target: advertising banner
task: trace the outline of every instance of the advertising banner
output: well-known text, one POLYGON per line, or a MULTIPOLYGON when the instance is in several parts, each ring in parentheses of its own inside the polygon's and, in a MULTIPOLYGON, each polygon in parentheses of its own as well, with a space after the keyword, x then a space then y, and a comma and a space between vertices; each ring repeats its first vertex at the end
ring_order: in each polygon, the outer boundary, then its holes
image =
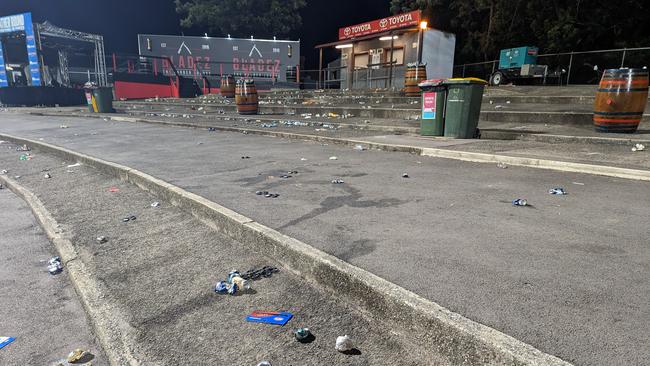
POLYGON ((418 25, 421 19, 421 10, 417 10, 411 12, 392 16, 385 18, 351 26, 344 27, 339 29, 339 40, 343 40, 378 33, 395 29, 403 28, 418 25))
MULTIPOLYGON (((287 70, 294 70, 300 63, 300 41, 246 39, 152 35, 138 35, 139 51, 140 56, 157 56, 169 58, 181 76, 192 77, 198 80, 203 76, 211 76, 232 75, 236 77, 263 78, 271 80, 286 81, 287 70)), ((153 68, 167 75, 171 75, 169 61, 152 59, 153 68)))

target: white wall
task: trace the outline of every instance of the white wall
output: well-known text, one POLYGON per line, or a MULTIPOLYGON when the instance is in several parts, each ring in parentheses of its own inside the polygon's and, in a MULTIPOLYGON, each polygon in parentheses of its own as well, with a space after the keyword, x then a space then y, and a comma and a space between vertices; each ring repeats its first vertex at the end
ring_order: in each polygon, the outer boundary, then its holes
POLYGON ((422 62, 427 64, 427 79, 446 78, 451 78, 453 74, 453 70, 456 38, 454 34, 450 33, 446 33, 436 30, 427 30, 424 34, 423 45, 422 62))

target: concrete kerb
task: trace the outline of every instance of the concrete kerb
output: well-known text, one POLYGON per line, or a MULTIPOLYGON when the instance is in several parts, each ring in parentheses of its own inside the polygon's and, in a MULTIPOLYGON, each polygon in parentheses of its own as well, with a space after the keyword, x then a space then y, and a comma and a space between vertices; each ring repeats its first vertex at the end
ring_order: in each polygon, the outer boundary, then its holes
MULTIPOLYGON (((428 352, 433 352, 445 356, 452 364, 465 365, 571 365, 556 357, 544 353, 507 335, 463 317, 394 284, 295 239, 289 237, 224 207, 151 176, 133 169, 42 142, 1 134, 4 139, 21 144, 27 144, 35 149, 54 153, 68 160, 76 160, 169 199, 173 204, 189 210, 193 215, 236 240, 251 245, 263 254, 274 258, 294 272, 357 305, 365 312, 385 323, 402 336, 419 345, 428 352)), ((91 308, 89 314, 113 319, 115 315, 91 308)), ((101 330, 105 342, 116 341, 108 333, 110 328, 101 330)), ((106 319, 97 319, 98 325, 112 326, 106 319)), ((125 350, 134 348, 136 344, 124 345, 125 350)), ((84 298, 88 304, 102 304, 88 300, 84 298)), ((130 351, 121 355, 132 357, 130 351)))
POLYGON ((121 310, 103 301, 105 291, 103 289, 102 284, 91 275, 83 262, 79 258, 69 237, 37 197, 14 180, 4 175, 0 175, 0 181, 28 204, 37 220, 54 246, 63 262, 64 268, 72 283, 102 348, 108 359, 109 364, 117 366, 128 365, 136 366, 142 364, 133 356, 137 352, 136 331, 126 322, 121 310))
POLYGON ((422 148, 422 155, 426 156, 442 158, 447 158, 464 161, 483 163, 504 163, 509 165, 568 172, 607 176, 626 179, 646 181, 650 181, 650 171, 588 164, 547 160, 534 158, 518 157, 480 153, 428 148, 422 148))

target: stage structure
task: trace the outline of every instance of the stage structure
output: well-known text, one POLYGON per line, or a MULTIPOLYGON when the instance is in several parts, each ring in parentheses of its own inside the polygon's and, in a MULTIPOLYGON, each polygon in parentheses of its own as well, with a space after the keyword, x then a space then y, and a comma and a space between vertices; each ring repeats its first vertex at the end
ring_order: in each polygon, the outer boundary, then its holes
POLYGON ((40 23, 33 23, 31 13, 24 13, 0 18, 0 105, 75 105, 85 103, 84 94, 81 88, 86 82, 90 81, 99 86, 107 86, 107 78, 103 40, 102 36, 58 27, 48 22, 40 23))

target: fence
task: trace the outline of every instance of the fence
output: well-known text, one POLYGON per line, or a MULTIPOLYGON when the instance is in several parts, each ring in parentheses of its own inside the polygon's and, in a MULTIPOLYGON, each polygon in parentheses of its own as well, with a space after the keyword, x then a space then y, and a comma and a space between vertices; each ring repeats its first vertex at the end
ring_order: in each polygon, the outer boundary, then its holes
MULTIPOLYGON (((628 67, 647 67, 650 59, 650 47, 640 47, 638 48, 627 48, 546 54, 538 55, 538 64, 548 66, 549 73, 557 76, 557 81, 559 85, 582 84, 597 84, 604 69, 628 67)), ((454 66, 454 77, 479 77, 487 80, 498 68, 498 60, 470 63, 454 66)))
POLYGON ((338 89, 342 88, 353 89, 376 89, 396 87, 401 88, 404 83, 405 65, 393 65, 392 69, 390 63, 379 63, 375 64, 370 64, 364 67, 355 68, 351 75, 352 83, 348 82, 350 78, 348 66, 327 67, 321 70, 301 70, 301 88, 318 89, 338 89))

